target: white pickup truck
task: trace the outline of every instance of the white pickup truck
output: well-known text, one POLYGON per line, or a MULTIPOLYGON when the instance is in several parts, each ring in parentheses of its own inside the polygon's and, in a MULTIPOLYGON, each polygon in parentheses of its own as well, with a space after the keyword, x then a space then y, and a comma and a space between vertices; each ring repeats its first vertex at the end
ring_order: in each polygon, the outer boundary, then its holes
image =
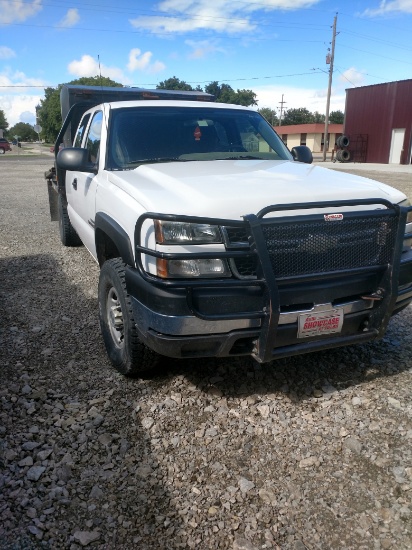
POLYGON ((100 324, 107 352, 114 366, 125 375, 140 374, 154 366, 158 354, 178 358, 215 357, 249 355, 262 363, 287 356, 370 341, 382 337, 392 316, 412 301, 412 207, 404 194, 384 184, 312 165, 312 153, 304 146, 289 151, 265 119, 251 108, 215 103, 208 94, 135 89, 76 87, 64 86, 62 92, 62 111, 68 113, 56 143, 56 166, 46 174, 52 219, 58 219, 62 243, 68 247, 83 243, 101 268, 98 293, 100 324))

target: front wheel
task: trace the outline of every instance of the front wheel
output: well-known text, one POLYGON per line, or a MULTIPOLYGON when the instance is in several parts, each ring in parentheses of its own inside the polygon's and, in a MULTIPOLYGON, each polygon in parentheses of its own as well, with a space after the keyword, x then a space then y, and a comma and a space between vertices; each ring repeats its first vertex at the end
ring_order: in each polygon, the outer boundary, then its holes
POLYGON ((159 356, 140 341, 133 314, 130 298, 126 290, 125 275, 125 265, 119 257, 107 261, 103 264, 100 274, 98 292, 99 316, 102 335, 109 358, 116 369, 122 374, 129 376, 147 373, 155 367, 158 362, 159 356))

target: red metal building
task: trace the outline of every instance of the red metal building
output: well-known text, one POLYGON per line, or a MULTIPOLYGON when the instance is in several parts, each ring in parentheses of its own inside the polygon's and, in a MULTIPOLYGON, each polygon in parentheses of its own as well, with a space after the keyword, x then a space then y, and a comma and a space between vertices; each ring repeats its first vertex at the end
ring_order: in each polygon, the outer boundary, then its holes
POLYGON ((355 162, 368 162, 402 164, 411 164, 412 134, 412 79, 361 87, 346 90, 346 102, 344 128, 344 135, 349 137, 350 142, 347 148, 351 154, 351 160, 355 162))

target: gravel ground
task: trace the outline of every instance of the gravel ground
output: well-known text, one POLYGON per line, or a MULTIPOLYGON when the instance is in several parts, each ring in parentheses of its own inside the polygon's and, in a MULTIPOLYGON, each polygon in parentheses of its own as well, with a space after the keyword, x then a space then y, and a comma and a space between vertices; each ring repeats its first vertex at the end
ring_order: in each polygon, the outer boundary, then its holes
MULTIPOLYGON (((159 549, 221 549, 248 550, 270 548, 293 549, 404 549, 412 547, 412 361, 411 306, 393 319, 386 337, 379 342, 287 359, 261 366, 248 359, 185 361, 165 360, 155 375, 147 379, 126 379, 114 372, 105 355, 98 325, 96 292, 99 269, 84 248, 66 249, 59 242, 57 224, 49 221, 47 193, 42 173, 50 166, 50 158, 6 158, 0 159, 0 238, 1 373, 0 549, 46 548, 159 549)), ((410 174, 361 173, 392 182, 411 196, 410 174)))

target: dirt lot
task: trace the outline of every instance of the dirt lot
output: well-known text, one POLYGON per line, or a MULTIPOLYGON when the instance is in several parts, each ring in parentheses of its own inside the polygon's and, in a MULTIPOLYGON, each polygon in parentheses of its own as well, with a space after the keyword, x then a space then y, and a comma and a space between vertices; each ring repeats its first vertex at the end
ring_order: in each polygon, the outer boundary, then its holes
MULTIPOLYGON (((99 331, 96 296, 98 268, 84 248, 64 248, 59 242, 57 224, 50 222, 44 172, 50 165, 50 158, 24 157, 18 158, 0 157, 0 330, 2 381, 0 419, 0 549, 40 548, 167 549, 179 548, 252 550, 273 548, 292 549, 407 549, 412 547, 412 307, 392 319, 387 336, 379 342, 296 357, 261 366, 248 359, 165 361, 151 379, 126 379, 114 372, 106 357, 99 331)), ((360 175, 375 178, 400 188, 412 199, 411 175, 361 171, 360 175)))

